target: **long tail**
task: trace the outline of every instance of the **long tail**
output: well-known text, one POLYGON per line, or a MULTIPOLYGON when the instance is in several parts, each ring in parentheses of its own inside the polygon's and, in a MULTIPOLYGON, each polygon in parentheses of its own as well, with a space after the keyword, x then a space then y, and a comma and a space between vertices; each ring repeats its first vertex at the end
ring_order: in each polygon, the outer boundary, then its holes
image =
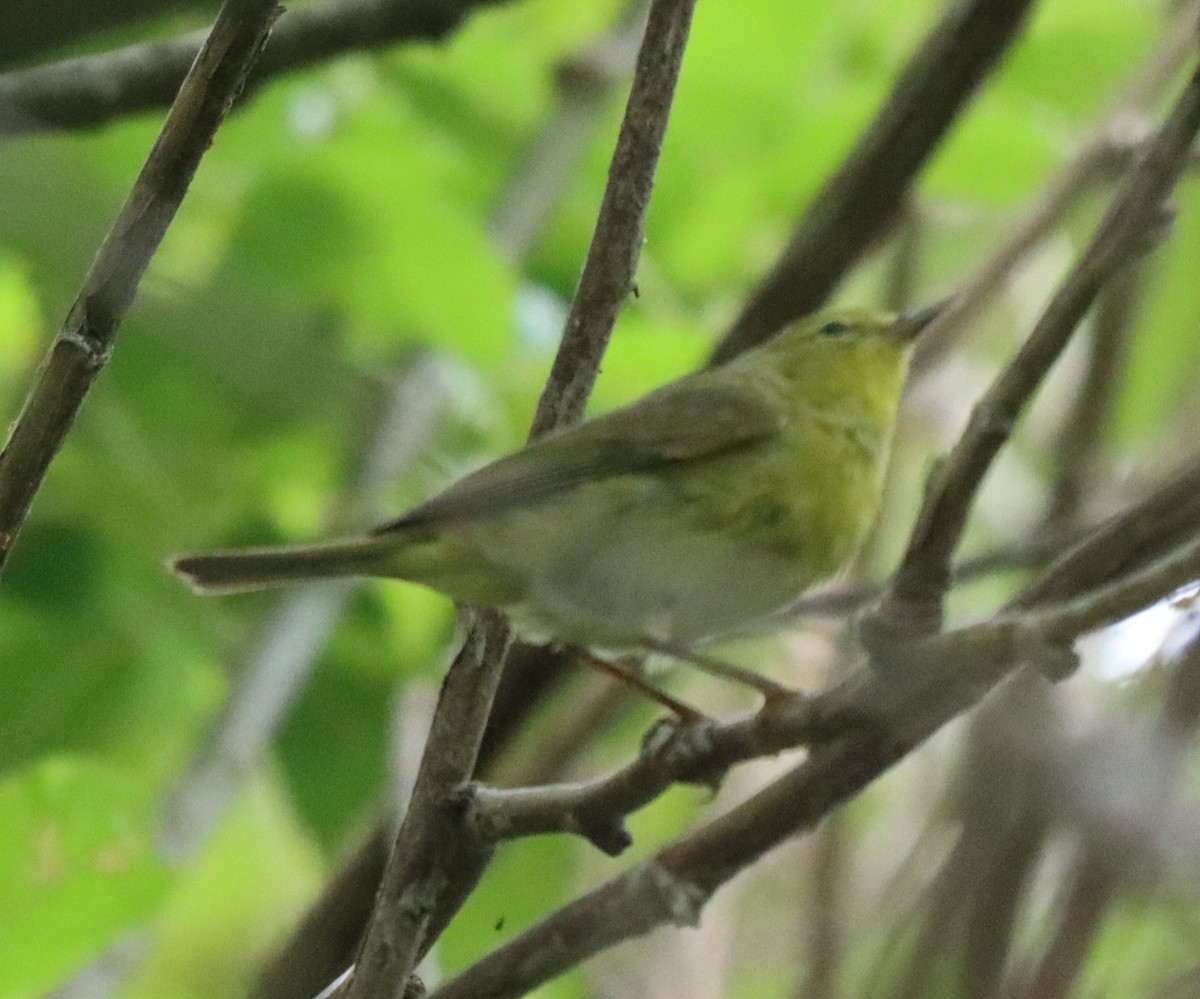
POLYGON ((263 589, 297 582, 334 577, 365 575, 388 575, 387 566, 397 549, 397 539, 386 536, 348 539, 312 545, 240 549, 181 556, 170 560, 170 568, 188 583, 195 592, 205 595, 229 594, 263 589))

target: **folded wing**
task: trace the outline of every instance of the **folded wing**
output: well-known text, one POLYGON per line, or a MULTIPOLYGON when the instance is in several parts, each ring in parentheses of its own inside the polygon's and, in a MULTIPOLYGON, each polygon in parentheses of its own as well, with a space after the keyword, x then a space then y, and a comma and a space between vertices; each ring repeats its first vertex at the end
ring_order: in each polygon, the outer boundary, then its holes
POLYGON ((728 372, 704 372, 666 386, 635 403, 542 439, 463 478, 442 493, 395 520, 375 528, 375 534, 441 524, 531 504, 581 484, 623 474, 648 471, 667 464, 698 459, 769 438, 782 428, 784 417, 780 407, 754 381, 731 381, 728 372))

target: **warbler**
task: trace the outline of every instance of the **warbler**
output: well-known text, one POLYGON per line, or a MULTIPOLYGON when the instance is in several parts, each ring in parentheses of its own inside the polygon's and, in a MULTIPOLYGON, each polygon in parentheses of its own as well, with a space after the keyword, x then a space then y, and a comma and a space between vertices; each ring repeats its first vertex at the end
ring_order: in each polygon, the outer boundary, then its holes
POLYGON ((359 576, 390 577, 424 584, 462 603, 497 606, 510 614, 520 635, 602 650, 690 650, 720 637, 751 630, 846 565, 876 516, 912 342, 938 311, 936 306, 902 316, 863 310, 823 313, 797 321, 770 341, 721 366, 692 373, 628 405, 542 438, 464 477, 431 499, 362 536, 315 544, 222 551, 178 557, 172 566, 198 593, 222 594, 326 577, 359 576))

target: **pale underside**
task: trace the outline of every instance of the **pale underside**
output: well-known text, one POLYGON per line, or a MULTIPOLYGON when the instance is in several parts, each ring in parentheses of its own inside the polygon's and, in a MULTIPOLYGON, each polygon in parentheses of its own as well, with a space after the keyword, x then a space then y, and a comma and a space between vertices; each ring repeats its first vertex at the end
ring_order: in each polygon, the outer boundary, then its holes
POLYGON ((530 640, 558 639, 611 650, 638 647, 647 639, 690 647, 740 630, 786 605, 815 581, 808 560, 751 545, 736 536, 688 525, 676 506, 648 476, 630 476, 602 491, 584 486, 552 501, 562 515, 548 519, 558 527, 556 538, 546 538, 547 519, 536 511, 518 511, 504 516, 502 526, 473 541, 488 559, 519 571, 530 583, 522 599, 508 608, 519 631, 530 640), (630 502, 613 506, 614 487, 620 487, 630 502))

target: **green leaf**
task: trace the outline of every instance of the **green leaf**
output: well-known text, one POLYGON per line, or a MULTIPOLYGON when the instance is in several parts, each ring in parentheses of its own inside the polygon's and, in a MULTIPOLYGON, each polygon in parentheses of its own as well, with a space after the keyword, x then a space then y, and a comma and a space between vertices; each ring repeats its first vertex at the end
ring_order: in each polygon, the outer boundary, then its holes
POLYGON ((0 955, 0 997, 41 994, 125 932, 150 919, 166 895, 171 879, 151 848, 150 815, 142 788, 117 768, 100 760, 57 756, 12 774, 0 783, 0 955))

